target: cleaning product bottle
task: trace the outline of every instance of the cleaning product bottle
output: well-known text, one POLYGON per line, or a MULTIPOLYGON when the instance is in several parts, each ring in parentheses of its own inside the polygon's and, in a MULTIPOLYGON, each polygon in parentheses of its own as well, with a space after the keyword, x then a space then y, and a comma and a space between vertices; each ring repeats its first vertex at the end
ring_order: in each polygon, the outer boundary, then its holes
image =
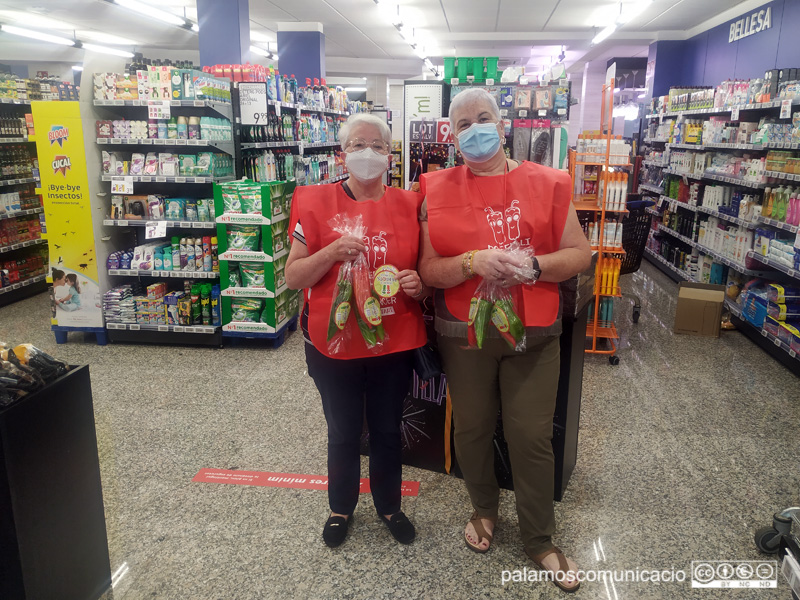
POLYGON ((191 285, 191 321, 192 325, 202 325, 201 289, 201 283, 195 283, 191 285))
POLYGON ((180 238, 174 235, 171 239, 171 247, 172 257, 171 261, 173 270, 180 270, 181 268, 180 238))
POLYGON ((211 242, 211 236, 204 236, 202 239, 203 271, 208 272, 212 272, 211 242))
POLYGON ((188 119, 182 115, 177 118, 177 139, 189 139, 188 126, 188 119))
POLYGON ((162 266, 163 270, 167 271, 171 271, 173 269, 172 262, 172 247, 171 245, 163 249, 162 258, 162 266))
POLYGON ((194 242, 193 238, 186 238, 186 261, 185 270, 190 271, 195 271, 195 257, 194 242))
POLYGON ((203 271, 203 255, 202 238, 195 238, 194 242, 195 262, 195 271, 203 271))
POLYGON ((173 115, 169 120, 167 124, 167 139, 177 139, 178 135, 177 118, 173 115))
POLYGON ((211 309, 211 324, 214 326, 220 326, 221 324, 220 295, 221 297, 220 286, 216 284, 212 286, 210 301, 211 309))
POLYGON ((210 302, 211 292, 211 284, 202 284, 200 294, 201 314, 202 324, 208 326, 212 323, 210 302))
POLYGON ((214 272, 219 272, 218 246, 218 241, 216 236, 212 236, 210 239, 211 248, 212 270, 214 272))
POLYGON ((188 260, 187 240, 185 237, 180 239, 179 248, 180 256, 180 260, 179 264, 180 266, 180 270, 187 270, 188 260))

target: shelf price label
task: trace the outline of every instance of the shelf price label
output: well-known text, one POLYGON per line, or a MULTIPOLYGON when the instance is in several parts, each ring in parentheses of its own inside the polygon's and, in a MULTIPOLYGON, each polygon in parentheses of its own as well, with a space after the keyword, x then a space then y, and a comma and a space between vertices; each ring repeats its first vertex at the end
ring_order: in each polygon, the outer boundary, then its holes
POLYGON ((130 195, 134 193, 133 181, 133 177, 113 177, 111 183, 111 194, 117 194, 130 195))
POLYGON ((148 119, 165 119, 167 120, 171 118, 171 112, 170 101, 148 101, 148 119))
POLYGON ((780 118, 783 119, 790 118, 791 116, 792 99, 784 99, 781 103, 780 118))
POLYGON ((739 112, 740 110, 738 106, 737 107, 733 107, 731 111, 731 121, 739 121, 739 112))
POLYGON ((241 111, 241 121, 243 125, 255 125, 264 123, 268 120, 267 84, 263 82, 241 82, 239 85, 239 95, 241 111))
POLYGON ((166 221, 148 221, 145 226, 146 238, 147 239, 163 238, 166 237, 166 221))

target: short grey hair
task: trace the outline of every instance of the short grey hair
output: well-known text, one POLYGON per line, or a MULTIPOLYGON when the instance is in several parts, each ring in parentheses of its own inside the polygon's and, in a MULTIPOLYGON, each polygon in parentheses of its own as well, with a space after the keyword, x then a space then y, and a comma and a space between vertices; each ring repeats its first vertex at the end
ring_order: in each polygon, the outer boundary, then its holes
POLYGON ((449 111, 449 118, 452 132, 455 132, 456 123, 454 121, 455 112, 463 105, 471 102, 484 101, 488 106, 494 118, 499 122, 501 121, 500 111, 494 96, 482 88, 471 88, 458 93, 451 101, 449 111))
POLYGON ((392 133, 387 123, 378 117, 368 113, 355 113, 350 116, 344 124, 340 127, 339 134, 339 139, 343 150, 346 148, 350 132, 353 126, 360 124, 368 124, 377 127, 381 133, 383 139, 391 151, 392 137, 392 133))

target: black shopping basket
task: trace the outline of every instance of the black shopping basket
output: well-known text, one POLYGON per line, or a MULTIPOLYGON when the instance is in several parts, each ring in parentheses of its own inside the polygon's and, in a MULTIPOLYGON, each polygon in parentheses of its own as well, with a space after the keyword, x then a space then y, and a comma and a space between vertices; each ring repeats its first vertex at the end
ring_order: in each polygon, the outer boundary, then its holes
MULTIPOLYGON (((628 213, 622 220, 623 227, 622 234, 622 247, 625 252, 621 264, 620 275, 630 274, 639 270, 647 241, 651 223, 651 217, 644 209, 655 204, 652 200, 642 200, 636 195, 630 194, 626 206, 628 213)), ((629 297, 633 302, 632 321, 637 324, 641 311, 641 301, 639 297, 633 294, 622 293, 623 297, 629 297)))

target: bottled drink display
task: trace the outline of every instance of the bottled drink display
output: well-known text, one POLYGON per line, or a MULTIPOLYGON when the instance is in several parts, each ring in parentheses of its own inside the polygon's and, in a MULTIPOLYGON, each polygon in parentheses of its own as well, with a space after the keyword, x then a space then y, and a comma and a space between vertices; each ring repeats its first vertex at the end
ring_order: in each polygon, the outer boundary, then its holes
POLYGON ((324 182, 345 174, 344 165, 336 159, 336 155, 331 152, 301 156, 293 155, 289 149, 276 149, 264 151, 255 151, 249 150, 244 152, 244 174, 246 178, 259 182, 294 180, 300 185, 306 185, 324 182))
POLYGON ((23 145, 13 145, 0 148, 0 178, 4 180, 30 178, 33 177, 33 169, 34 165, 29 151, 27 147, 23 145))

